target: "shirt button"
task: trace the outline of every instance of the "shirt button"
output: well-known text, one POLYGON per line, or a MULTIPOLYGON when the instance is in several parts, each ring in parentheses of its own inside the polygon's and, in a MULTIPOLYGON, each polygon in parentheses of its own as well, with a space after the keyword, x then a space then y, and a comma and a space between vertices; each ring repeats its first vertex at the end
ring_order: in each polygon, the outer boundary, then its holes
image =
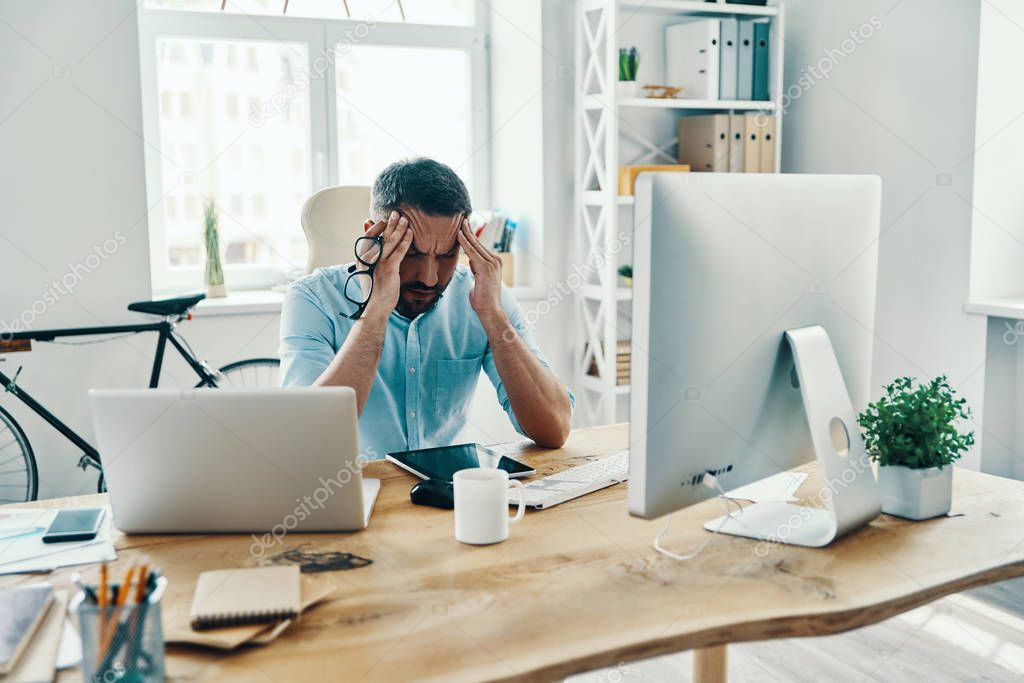
POLYGON ((416 412, 414 411, 410 411, 410 416, 414 418, 416 417, 416 412))
POLYGON ((411 374, 415 374, 416 372, 416 368, 414 367, 410 367, 409 370, 411 374))

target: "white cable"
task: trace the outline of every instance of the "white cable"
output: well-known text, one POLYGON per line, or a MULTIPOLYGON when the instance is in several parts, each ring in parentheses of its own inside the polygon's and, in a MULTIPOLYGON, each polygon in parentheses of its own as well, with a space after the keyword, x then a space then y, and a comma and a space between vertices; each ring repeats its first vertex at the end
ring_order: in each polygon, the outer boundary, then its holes
POLYGON ((735 504, 737 508, 737 516, 742 514, 742 506, 734 499, 729 497, 713 475, 706 473, 702 480, 702 484, 710 488, 715 488, 719 492, 718 499, 722 502, 725 513, 717 527, 710 536, 700 543, 691 551, 684 555, 674 553, 661 545, 661 539, 669 530, 672 520, 670 515, 664 528, 655 538, 653 542, 653 547, 658 553, 677 561, 687 561, 699 555, 721 530, 728 520, 735 518, 729 509, 729 503, 735 504))

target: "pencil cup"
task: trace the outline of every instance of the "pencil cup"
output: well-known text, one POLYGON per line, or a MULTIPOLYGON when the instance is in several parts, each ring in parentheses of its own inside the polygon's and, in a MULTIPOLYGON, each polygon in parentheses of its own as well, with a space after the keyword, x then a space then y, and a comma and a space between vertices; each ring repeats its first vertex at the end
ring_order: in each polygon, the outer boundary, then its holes
POLYGON ((77 615, 82 646, 82 680, 88 683, 134 683, 165 680, 165 652, 161 621, 161 598, 166 586, 166 578, 160 576, 146 601, 136 604, 100 608, 81 592, 74 598, 73 609, 77 615))

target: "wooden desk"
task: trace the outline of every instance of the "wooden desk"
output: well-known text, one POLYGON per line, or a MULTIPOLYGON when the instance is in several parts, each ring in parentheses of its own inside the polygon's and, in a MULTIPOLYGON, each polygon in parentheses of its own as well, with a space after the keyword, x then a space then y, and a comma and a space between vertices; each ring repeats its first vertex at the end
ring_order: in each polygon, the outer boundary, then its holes
MULTIPOLYGON (((736 537, 718 536, 695 561, 675 562, 653 552, 650 542, 663 523, 629 518, 625 508, 625 486, 617 486, 543 512, 528 513, 506 543, 487 547, 468 547, 453 540, 451 512, 412 506, 407 496, 414 479, 387 463, 372 463, 367 474, 383 478, 382 492, 368 530, 350 534, 288 536, 280 551, 304 544, 313 549, 348 551, 374 560, 368 567, 326 575, 339 587, 335 597, 306 614, 274 643, 229 654, 169 646, 168 669, 198 680, 234 681, 369 680, 554 680, 573 673, 688 649, 699 649, 695 667, 705 681, 724 670, 724 645, 730 642, 831 634, 872 624, 954 592, 1024 574, 1024 483, 957 469, 952 517, 915 523, 883 516, 864 529, 823 549, 771 546, 736 537)), ((255 564, 250 536, 120 536, 118 566, 147 557, 163 566, 174 593, 187 601, 198 571, 255 564)), ((543 474, 627 447, 627 427, 617 426, 576 431, 561 451, 525 450, 521 456, 543 474)), ((682 551, 706 537, 701 523, 721 512, 716 500, 678 512, 666 542, 682 551)), ((806 499, 821 486, 813 475, 799 492, 806 499)), ((1 586, 37 577, 3 577, 1 586)), ((72 571, 63 569, 53 580, 64 581, 72 571)), ((102 502, 102 497, 86 496, 80 502, 102 502)))

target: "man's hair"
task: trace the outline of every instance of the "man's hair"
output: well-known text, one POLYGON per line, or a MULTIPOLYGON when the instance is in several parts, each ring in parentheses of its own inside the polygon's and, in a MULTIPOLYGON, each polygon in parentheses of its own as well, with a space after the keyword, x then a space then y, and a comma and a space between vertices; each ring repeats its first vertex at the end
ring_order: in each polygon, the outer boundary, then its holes
POLYGON ((374 181, 371 191, 370 212, 373 220, 384 220, 391 211, 404 207, 417 209, 428 215, 435 216, 467 215, 473 211, 466 186, 454 171, 448 166, 428 158, 414 158, 393 163, 383 170, 374 181))

